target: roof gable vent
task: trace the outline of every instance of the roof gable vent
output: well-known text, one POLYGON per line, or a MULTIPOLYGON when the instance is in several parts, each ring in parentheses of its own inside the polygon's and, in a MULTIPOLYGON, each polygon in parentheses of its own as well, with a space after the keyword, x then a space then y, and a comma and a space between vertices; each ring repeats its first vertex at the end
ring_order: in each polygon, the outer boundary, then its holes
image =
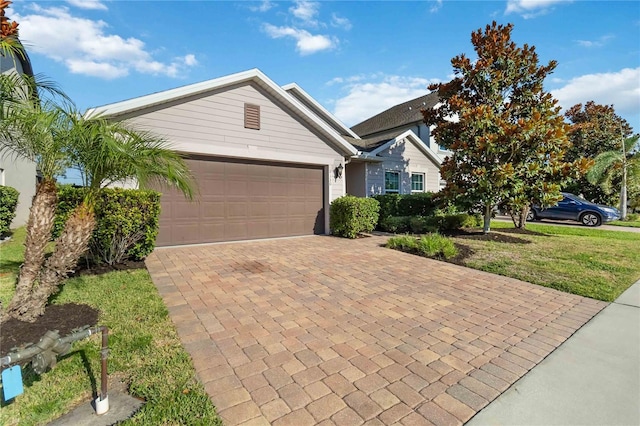
POLYGON ((260 107, 259 105, 244 103, 244 128, 251 129, 260 130, 260 107))

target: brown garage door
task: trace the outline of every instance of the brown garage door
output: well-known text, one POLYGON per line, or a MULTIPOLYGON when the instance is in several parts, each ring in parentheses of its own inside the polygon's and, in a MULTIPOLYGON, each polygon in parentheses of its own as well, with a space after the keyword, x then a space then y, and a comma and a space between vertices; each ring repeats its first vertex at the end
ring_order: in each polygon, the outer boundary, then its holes
POLYGON ((215 158, 196 158, 186 160, 198 185, 199 193, 195 201, 187 201, 181 193, 174 190, 162 190, 160 225, 157 245, 162 246, 316 234, 324 234, 323 168, 319 167, 215 158))

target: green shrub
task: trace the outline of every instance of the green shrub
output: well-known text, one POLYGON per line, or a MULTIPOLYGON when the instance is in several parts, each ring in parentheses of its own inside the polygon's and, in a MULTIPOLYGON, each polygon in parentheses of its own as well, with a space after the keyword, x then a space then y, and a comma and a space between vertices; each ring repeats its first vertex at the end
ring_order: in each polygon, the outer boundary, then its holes
MULTIPOLYGON (((104 188, 101 193, 95 205, 95 211, 97 223, 89 247, 88 255, 91 261, 98 263, 116 264, 126 260, 141 260, 154 250, 158 229, 158 221, 160 210, 160 194, 154 191, 113 188, 104 188)), ((53 238, 57 237, 63 229, 65 222, 75 207, 81 203, 85 193, 85 189, 67 185, 59 186, 58 195, 59 199, 53 233, 53 238)))
POLYGON ((393 194, 388 194, 376 195, 373 197, 379 201, 380 205, 380 210, 379 225, 381 226, 384 219, 395 216, 429 216, 436 210, 437 204, 433 193, 428 192, 426 193, 404 194, 405 195, 393 194))
POLYGON ((10 229, 11 223, 15 216, 18 202, 19 192, 14 188, 6 186, 0 186, 0 237, 4 236, 10 229))
POLYGON ((438 227, 431 222, 431 217, 417 216, 410 217, 409 226, 412 233, 417 234, 421 234, 433 232, 438 232, 438 227))
POLYGON ((402 195, 398 205, 398 215, 403 216, 428 216, 433 214, 437 207, 437 206, 434 200, 434 194, 429 192, 424 193, 419 193, 402 195))
POLYGON ((405 235, 401 236, 392 237, 386 242, 386 247, 403 251, 412 252, 416 251, 418 240, 412 236, 405 235))
POLYGON ((399 204, 401 199, 401 195, 397 194, 383 194, 379 195, 376 195, 372 197, 378 201, 380 206, 379 215, 379 224, 383 220, 389 217, 396 216, 402 216, 399 213, 399 204))
POLYGON ((390 238, 386 243, 386 247, 411 253, 433 258, 440 258, 449 259, 459 254, 452 240, 436 233, 432 233, 423 236, 419 239, 411 236, 399 236, 390 238))
POLYGON ((421 255, 429 257, 442 257, 446 259, 449 259, 459 254, 452 240, 436 233, 431 233, 420 238, 417 242, 417 250, 421 255))
POLYGON ((625 221, 635 222, 640 220, 640 214, 636 213, 628 213, 626 217, 625 221))
POLYGON ((396 233, 406 233, 410 231, 411 227, 410 222, 412 218, 409 216, 391 216, 386 218, 381 221, 379 226, 380 230, 385 232, 396 233))
POLYGON ((355 238, 359 233, 366 232, 370 232, 374 230, 378 220, 380 206, 378 201, 373 198, 364 198, 347 195, 334 200, 331 204, 330 209, 330 227, 333 235, 349 238, 355 238))
POLYGON ((433 216, 427 218, 426 222, 427 226, 436 228, 440 231, 450 231, 465 228, 476 227, 482 224, 482 218, 478 215, 472 215, 465 213, 459 213, 455 214, 441 214, 433 216))

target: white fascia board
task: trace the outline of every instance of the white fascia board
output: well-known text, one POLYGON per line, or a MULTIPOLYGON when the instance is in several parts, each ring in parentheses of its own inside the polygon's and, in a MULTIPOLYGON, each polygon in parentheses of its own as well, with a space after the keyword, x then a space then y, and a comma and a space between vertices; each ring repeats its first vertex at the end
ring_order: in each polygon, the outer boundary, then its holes
POLYGON ((434 161, 439 165, 441 165, 443 160, 439 155, 432 150, 411 130, 408 130, 403 133, 399 135, 369 153, 375 155, 387 149, 395 143, 399 141, 404 139, 408 139, 418 147, 423 153, 434 161))
POLYGON ((254 69, 214 79, 156 93, 135 98, 89 109, 85 113, 86 118, 97 114, 109 116, 116 116, 183 98, 241 83, 253 81, 262 87, 273 96, 290 108, 306 121, 330 139, 348 155, 357 155, 357 150, 338 133, 326 123, 314 114, 300 102, 274 82, 258 69, 254 69))
POLYGON ((286 85, 282 86, 282 89, 288 92, 295 92, 305 99, 309 103, 321 113, 335 125, 340 128, 351 136, 356 139, 361 139, 360 137, 336 117, 327 110, 296 83, 291 83, 286 85))

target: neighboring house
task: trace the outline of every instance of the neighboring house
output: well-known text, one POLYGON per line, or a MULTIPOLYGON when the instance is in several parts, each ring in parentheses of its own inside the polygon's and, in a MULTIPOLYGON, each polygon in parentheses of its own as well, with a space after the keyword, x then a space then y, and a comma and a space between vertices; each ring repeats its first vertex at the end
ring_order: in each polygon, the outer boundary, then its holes
POLYGON ((405 194, 430 191, 435 192, 440 190, 442 183, 439 171, 442 159, 449 153, 436 145, 430 134, 430 129, 422 121, 421 109, 435 107, 438 102, 438 95, 434 92, 390 108, 350 128, 357 136, 346 139, 360 151, 346 166, 347 193, 358 196, 368 196, 387 193, 405 194))
POLYGON ((86 114, 100 113, 118 120, 123 120, 167 138, 175 149, 186 156, 198 187, 197 199, 190 203, 177 190, 162 190, 158 243, 159 246, 329 233, 329 203, 346 193, 345 178, 341 171, 357 151, 342 135, 353 133, 295 85, 286 86, 289 91, 278 86, 258 69, 248 71, 91 109, 86 114))
MULTIPOLYGON (((27 222, 33 196, 35 195, 37 178, 36 163, 25 159, 17 158, 13 153, 4 151, 4 154, 0 154, 0 185, 11 186, 20 192, 15 217, 11 225, 11 229, 25 225, 27 222)), ((15 72, 33 75, 33 73, 29 59, 26 53, 24 58, 16 58, 10 55, 0 55, 0 73, 6 73, 15 72)))

